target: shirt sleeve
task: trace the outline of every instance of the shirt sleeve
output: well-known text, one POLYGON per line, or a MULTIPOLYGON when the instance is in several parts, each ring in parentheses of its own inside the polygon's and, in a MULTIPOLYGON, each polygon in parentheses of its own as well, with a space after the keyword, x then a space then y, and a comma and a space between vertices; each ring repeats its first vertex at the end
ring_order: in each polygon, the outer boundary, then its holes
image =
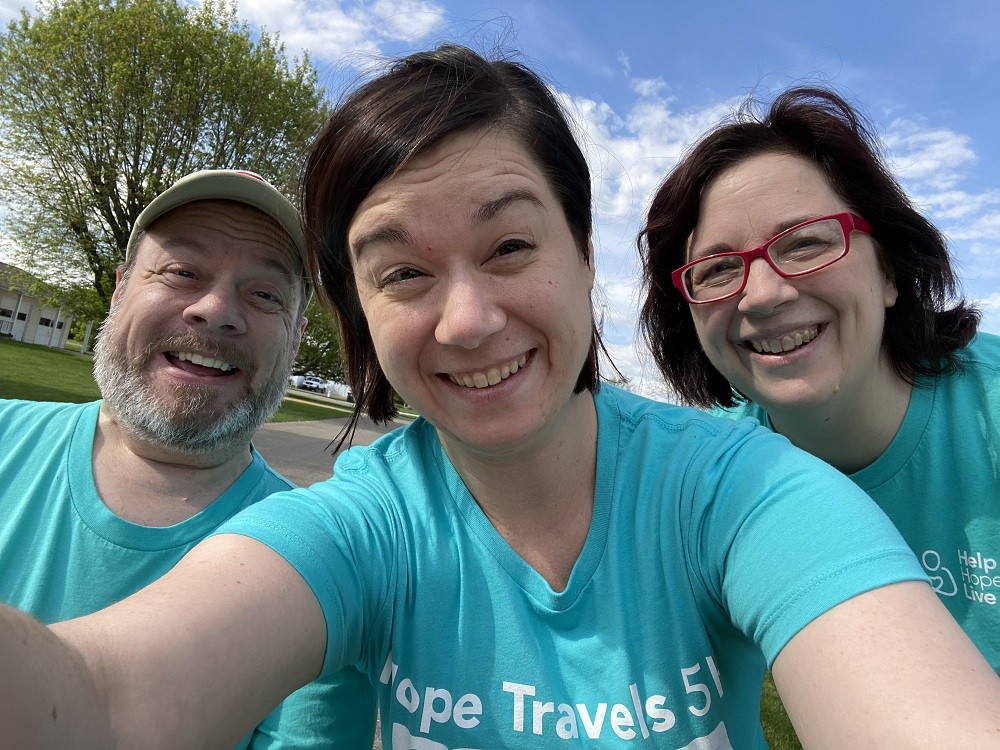
POLYGON ((372 629, 382 626, 381 615, 388 606, 402 566, 403 544, 398 533, 399 524, 385 490, 391 483, 385 480, 384 471, 364 469, 355 473, 349 469, 356 463, 366 463, 363 456, 354 457, 344 454, 337 461, 337 472, 333 478, 312 486, 275 494, 242 511, 219 527, 217 534, 235 533, 255 539, 271 548, 297 570, 313 591, 324 615, 327 631, 327 647, 322 675, 330 675, 347 665, 362 665, 362 669, 375 668, 368 660, 366 645, 371 642, 372 629))
POLYGON ((703 582, 732 622, 759 645, 770 665, 787 642, 810 621, 845 600, 878 587, 907 580, 927 580, 926 574, 890 520, 865 493, 836 469, 791 445, 784 437, 744 422, 731 424, 731 437, 723 449, 708 454, 692 482, 690 517, 695 520, 686 535, 703 582))

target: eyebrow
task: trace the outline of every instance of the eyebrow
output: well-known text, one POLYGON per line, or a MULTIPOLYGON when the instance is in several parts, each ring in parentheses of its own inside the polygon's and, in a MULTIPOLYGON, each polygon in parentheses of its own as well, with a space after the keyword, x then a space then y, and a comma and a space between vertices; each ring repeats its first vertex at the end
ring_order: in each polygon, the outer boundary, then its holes
POLYGON ((413 244, 413 239, 408 231, 397 225, 379 227, 363 235, 349 245, 353 254, 356 261, 368 246, 384 243, 389 244, 413 244))
MULTIPOLYGON (((543 201, 534 193, 528 190, 518 189, 509 192, 497 198, 480 205, 475 211, 472 218, 474 224, 481 226, 493 220, 514 204, 521 202, 526 202, 544 209, 543 201)), ((405 229, 399 225, 391 224, 373 230, 363 235, 351 244, 350 248, 356 261, 360 257, 365 249, 369 246, 382 243, 410 245, 415 244, 412 235, 405 229)))
POLYGON ((479 225, 485 224, 494 219, 513 204, 521 202, 528 202, 540 208, 544 208, 542 201, 535 193, 525 189, 517 189, 509 192, 496 199, 489 201, 478 208, 473 217, 474 222, 479 225))
MULTIPOLYGON (((262 267, 276 272, 280 275, 294 280, 302 278, 305 270, 294 246, 278 246, 270 243, 258 242, 254 247, 244 252, 254 253, 253 261, 262 267)), ((160 242, 162 249, 167 252, 178 253, 189 251, 199 254, 211 253, 212 249, 212 243, 207 243, 198 239, 169 237, 160 242)))

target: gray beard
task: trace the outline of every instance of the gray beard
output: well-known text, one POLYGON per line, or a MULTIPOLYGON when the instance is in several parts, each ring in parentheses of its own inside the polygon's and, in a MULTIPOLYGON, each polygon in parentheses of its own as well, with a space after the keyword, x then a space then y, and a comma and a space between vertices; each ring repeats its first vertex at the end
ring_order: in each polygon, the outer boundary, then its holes
MULTIPOLYGON (((142 370, 155 354, 153 350, 164 342, 151 343, 137 360, 129 360, 123 354, 125 336, 118 323, 116 310, 112 309, 100 330, 94 350, 94 377, 106 405, 124 428, 143 441, 186 454, 200 455, 239 449, 249 445, 254 434, 281 405, 294 361, 290 355, 272 379, 255 390, 248 389, 238 403, 212 407, 214 392, 184 383, 175 383, 168 401, 157 395, 147 382, 142 370)), ((202 348, 193 342, 175 347, 181 350, 202 348)))

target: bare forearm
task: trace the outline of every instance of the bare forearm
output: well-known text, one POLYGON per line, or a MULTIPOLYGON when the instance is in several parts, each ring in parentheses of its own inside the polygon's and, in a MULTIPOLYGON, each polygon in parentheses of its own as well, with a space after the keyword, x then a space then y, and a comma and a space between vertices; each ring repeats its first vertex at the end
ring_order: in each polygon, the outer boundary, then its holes
POLYGON ((1000 680, 925 583, 909 582, 887 586, 853 598, 817 618, 792 639, 774 662, 774 679, 804 748, 864 747, 869 748, 968 748, 1000 748, 1000 680))
POLYGON ((0 734, 12 747, 29 748, 75 747, 80 748, 113 748, 105 711, 87 665, 78 652, 41 623, 14 609, 0 605, 0 734))

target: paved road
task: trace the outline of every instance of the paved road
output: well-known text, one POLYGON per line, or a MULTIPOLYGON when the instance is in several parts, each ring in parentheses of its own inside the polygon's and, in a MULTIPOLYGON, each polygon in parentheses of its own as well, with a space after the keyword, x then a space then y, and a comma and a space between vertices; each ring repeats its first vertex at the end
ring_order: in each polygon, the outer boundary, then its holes
MULTIPOLYGON (((271 466, 295 484, 305 486, 327 479, 331 476, 334 457, 330 443, 347 422, 346 418, 324 420, 271 423, 265 424, 258 432, 253 441, 256 448, 271 466)), ((381 426, 363 417, 359 422, 354 441, 354 445, 366 445, 398 425, 381 426)))

